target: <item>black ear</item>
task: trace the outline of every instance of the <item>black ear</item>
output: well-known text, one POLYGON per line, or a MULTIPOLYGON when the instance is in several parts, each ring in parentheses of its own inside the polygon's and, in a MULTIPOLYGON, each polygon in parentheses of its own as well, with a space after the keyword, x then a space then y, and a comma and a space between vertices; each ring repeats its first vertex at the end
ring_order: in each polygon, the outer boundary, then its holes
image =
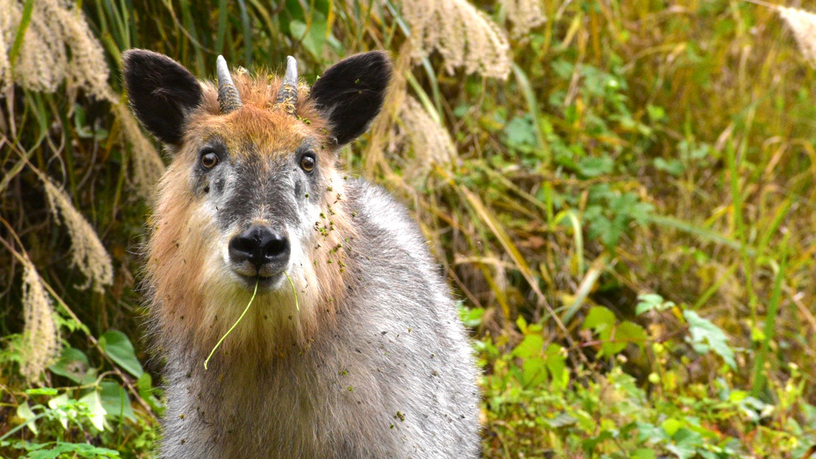
POLYGON ((386 53, 375 51, 351 56, 330 67, 317 81, 313 86, 309 97, 329 121, 333 135, 341 145, 349 142, 364 132, 373 118, 379 113, 392 73, 392 66, 386 53))
POLYGON ((137 117, 151 133, 164 143, 177 146, 181 143, 184 124, 187 114, 201 103, 203 96, 199 81, 183 66, 165 55, 141 49, 132 49, 123 53, 124 78, 131 106, 137 117))

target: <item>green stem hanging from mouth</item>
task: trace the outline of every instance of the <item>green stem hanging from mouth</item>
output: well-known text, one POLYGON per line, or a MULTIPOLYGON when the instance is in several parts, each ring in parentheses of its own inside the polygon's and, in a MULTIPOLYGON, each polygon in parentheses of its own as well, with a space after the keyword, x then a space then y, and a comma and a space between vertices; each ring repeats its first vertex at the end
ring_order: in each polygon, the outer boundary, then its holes
POLYGON ((284 273, 286 276, 289 282, 292 289, 295 301, 296 309, 298 312, 299 310, 298 296, 296 290, 296 289, 292 280, 288 273, 284 271, 284 273))
POLYGON ((206 371, 208 367, 208 363, 217 349, 222 343, 225 339, 234 329, 241 321, 249 309, 253 302, 256 296, 260 279, 256 279, 256 283, 253 294, 246 307, 235 323, 232 326, 220 339, 214 347, 205 361, 204 366, 206 371))
MULTIPOLYGON (((242 320, 248 311, 254 300, 257 294, 260 278, 257 278, 253 294, 244 310, 235 323, 231 327, 219 340, 211 351, 204 363, 205 370, 208 370, 208 364, 215 352, 226 338, 242 320)), ((299 312, 298 296, 293 281, 287 272, 284 272, 292 288, 295 301, 296 308, 299 312)))

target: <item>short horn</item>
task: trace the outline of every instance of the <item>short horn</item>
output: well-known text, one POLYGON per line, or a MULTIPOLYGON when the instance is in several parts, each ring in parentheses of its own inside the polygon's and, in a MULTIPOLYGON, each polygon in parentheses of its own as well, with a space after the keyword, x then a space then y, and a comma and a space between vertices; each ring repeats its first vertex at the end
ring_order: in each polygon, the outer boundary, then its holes
POLYGON ((287 56, 287 65, 284 78, 278 93, 276 101, 276 106, 281 106, 285 112, 291 115, 295 115, 298 99, 298 82, 297 61, 291 56, 287 56))
POLYGON ((221 112, 226 114, 241 108, 242 104, 238 91, 234 84, 228 69, 226 61, 223 56, 219 55, 216 66, 218 83, 218 100, 221 112))

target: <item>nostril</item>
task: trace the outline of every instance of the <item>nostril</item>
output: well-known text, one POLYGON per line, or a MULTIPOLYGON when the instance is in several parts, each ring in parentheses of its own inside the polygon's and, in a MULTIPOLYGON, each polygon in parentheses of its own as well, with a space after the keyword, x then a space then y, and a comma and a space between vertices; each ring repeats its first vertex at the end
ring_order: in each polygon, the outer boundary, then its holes
POLYGON ((249 260, 251 260, 255 251, 254 246, 254 241, 249 238, 243 237, 240 235, 231 239, 228 247, 229 251, 229 255, 232 261, 240 263, 249 260))
POLYGON ((251 257, 255 250, 255 239, 238 236, 231 239, 229 247, 230 256, 235 257, 235 256, 247 258, 251 257))
POLYGON ((263 249, 263 253, 265 258, 269 260, 279 257, 284 254, 285 254, 288 249, 289 244, 287 239, 281 237, 276 235, 275 237, 266 242, 266 244, 263 249))

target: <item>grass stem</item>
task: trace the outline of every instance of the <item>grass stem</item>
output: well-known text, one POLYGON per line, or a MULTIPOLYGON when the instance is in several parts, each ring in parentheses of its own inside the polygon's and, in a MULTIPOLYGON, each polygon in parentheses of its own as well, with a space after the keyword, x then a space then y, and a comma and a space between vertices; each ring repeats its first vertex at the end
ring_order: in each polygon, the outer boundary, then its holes
POLYGON ((256 279, 256 283, 253 294, 249 302, 244 310, 235 323, 231 327, 220 339, 214 347, 208 356, 204 363, 205 370, 208 369, 208 364, 214 353, 226 338, 242 320, 245 315, 248 311, 256 296, 258 288, 259 283, 259 279, 256 279))
POLYGON ((296 289, 292 280, 288 273, 284 271, 284 273, 286 276, 289 282, 292 289, 295 301, 296 309, 298 311, 299 311, 299 307, 298 296, 296 290, 296 289))

